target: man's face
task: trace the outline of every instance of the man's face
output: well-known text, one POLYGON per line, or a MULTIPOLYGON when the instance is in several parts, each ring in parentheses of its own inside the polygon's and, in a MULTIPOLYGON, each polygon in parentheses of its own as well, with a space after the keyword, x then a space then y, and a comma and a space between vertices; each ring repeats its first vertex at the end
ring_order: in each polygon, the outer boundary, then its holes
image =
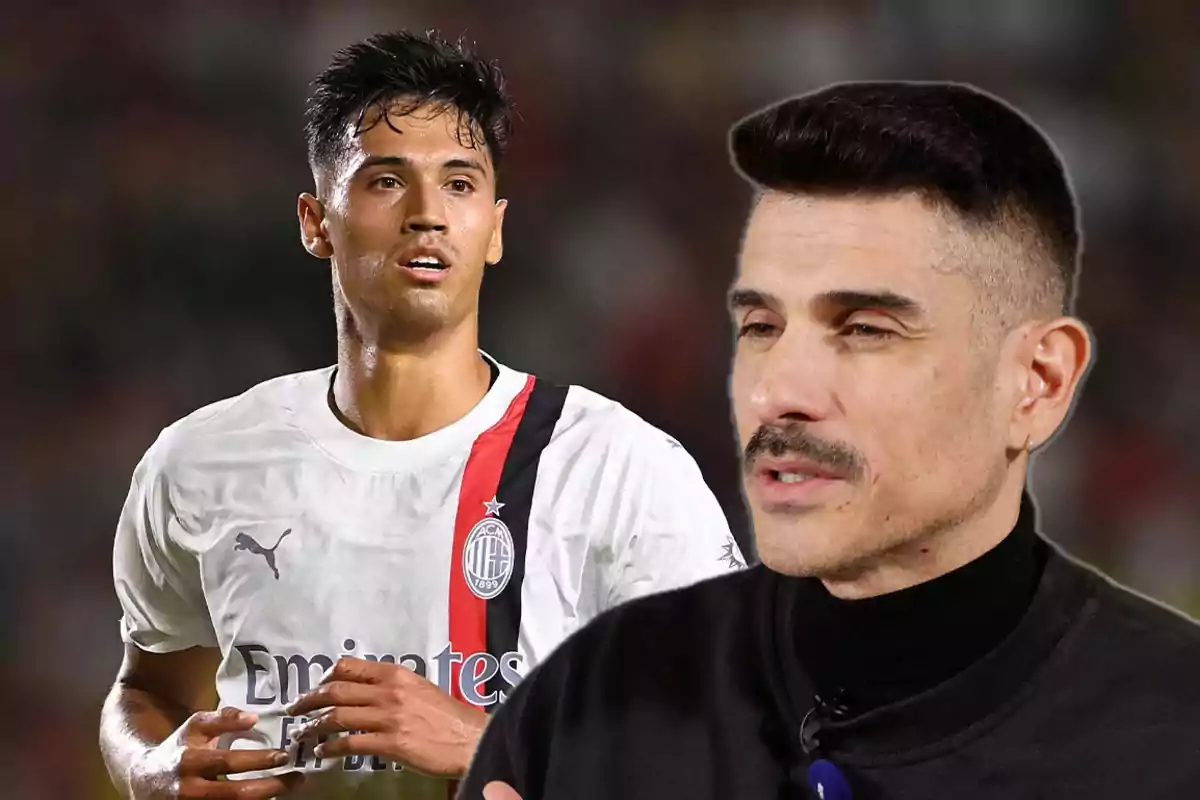
POLYGON ((995 350, 980 346, 972 325, 978 287, 946 257, 950 222, 911 195, 873 199, 798 197, 768 191, 752 212, 740 259, 740 273, 730 297, 737 339, 732 376, 732 395, 739 438, 745 454, 745 485, 761 558, 770 568, 793 575, 846 576, 905 546, 921 546, 923 535, 959 521, 998 491, 1006 470, 1006 432, 995 350))
MULTIPOLYGON (((496 201, 495 173, 486 147, 470 148, 471 137, 459 124, 457 109, 426 105, 404 115, 393 113, 381 121, 377 107, 369 110, 364 122, 365 132, 351 137, 348 152, 319 178, 325 200, 319 214, 312 214, 330 245, 337 286, 361 335, 373 342, 419 339, 475 316, 484 266, 498 261, 502 253, 501 233, 505 201, 496 201)), ((303 197, 300 216, 307 235, 312 223, 305 223, 303 197)))

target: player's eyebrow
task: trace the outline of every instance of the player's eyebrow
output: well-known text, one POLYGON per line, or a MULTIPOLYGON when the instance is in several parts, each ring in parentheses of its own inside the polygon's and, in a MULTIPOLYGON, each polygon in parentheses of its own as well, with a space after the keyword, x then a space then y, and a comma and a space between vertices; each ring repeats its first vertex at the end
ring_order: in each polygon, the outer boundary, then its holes
MULTIPOLYGON (((355 175, 374 167, 383 166, 392 166, 402 168, 412 168, 417 164, 412 159, 405 156, 391 155, 373 155, 366 158, 355 170, 355 175)), ((482 162, 476 159, 458 157, 447 160, 441 164, 441 169, 445 170, 452 169, 462 169, 474 171, 482 174, 486 174, 486 169, 482 162)))

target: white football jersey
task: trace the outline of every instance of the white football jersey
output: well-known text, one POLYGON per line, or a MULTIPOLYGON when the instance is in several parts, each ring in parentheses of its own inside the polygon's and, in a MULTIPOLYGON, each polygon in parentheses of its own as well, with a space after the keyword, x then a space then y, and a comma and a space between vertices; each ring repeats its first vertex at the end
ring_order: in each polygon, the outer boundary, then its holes
POLYGON ((276 378, 187 416, 164 430, 137 466, 115 537, 114 570, 124 641, 154 653, 202 646, 219 648, 224 657, 215 679, 221 703, 261 715, 253 737, 232 742, 233 747, 284 747, 294 754, 292 767, 310 772, 297 798, 447 798, 454 786, 372 758, 315 759, 309 747, 298 747, 290 735, 300 722, 283 711, 344 654, 406 665, 464 702, 487 709, 503 700, 512 687, 566 637, 604 610, 636 596, 686 585, 743 565, 721 509, 694 461, 678 443, 619 404, 579 387, 558 387, 497 364, 499 375, 481 402, 457 423, 412 441, 382 441, 360 435, 339 422, 328 402, 333 367, 276 378))

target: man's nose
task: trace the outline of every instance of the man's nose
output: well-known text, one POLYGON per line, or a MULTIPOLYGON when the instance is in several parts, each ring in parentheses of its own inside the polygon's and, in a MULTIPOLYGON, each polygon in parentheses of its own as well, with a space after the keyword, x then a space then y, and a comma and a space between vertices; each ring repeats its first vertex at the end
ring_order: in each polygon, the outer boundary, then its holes
POLYGON ((836 395, 833 388, 837 368, 835 355, 819 335, 788 329, 763 357, 749 400, 751 409, 762 425, 780 425, 789 422, 817 422, 827 419, 836 409, 836 395))
POLYGON ((418 181, 411 186, 407 194, 403 230, 410 233, 435 232, 445 232, 447 228, 444 200, 439 187, 431 185, 423 181, 418 181))

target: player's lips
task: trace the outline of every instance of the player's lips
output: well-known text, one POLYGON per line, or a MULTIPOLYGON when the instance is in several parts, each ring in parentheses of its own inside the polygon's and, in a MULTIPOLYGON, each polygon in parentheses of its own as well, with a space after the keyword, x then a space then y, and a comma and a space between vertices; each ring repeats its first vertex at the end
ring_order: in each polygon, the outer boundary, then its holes
POLYGON ((748 489, 767 505, 802 505, 814 503, 820 493, 846 481, 846 477, 837 471, 800 457, 763 457, 755 460, 749 474, 748 489))
POLYGON ((417 246, 402 251, 397 258, 397 263, 402 270, 421 281, 435 283, 444 280, 448 274, 452 266, 449 255, 442 248, 435 246, 417 246))

